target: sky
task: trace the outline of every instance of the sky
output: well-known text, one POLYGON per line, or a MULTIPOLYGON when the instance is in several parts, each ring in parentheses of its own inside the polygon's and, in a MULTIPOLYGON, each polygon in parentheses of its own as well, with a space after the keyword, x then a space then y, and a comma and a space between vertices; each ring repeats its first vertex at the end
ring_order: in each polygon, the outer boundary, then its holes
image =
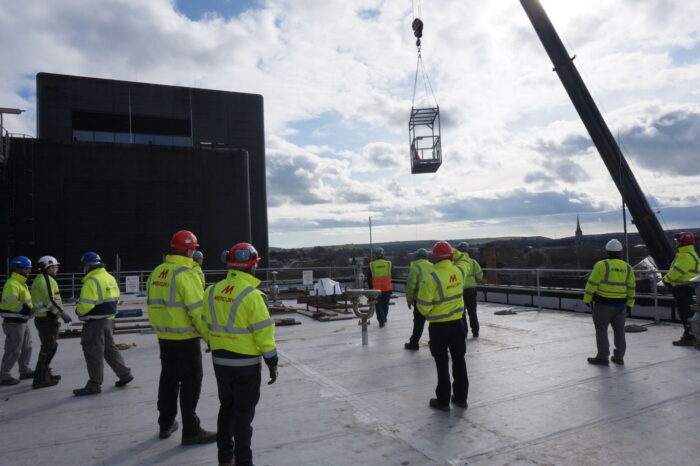
MULTIPOLYGON (((531 235, 554 237, 572 236, 579 215, 584 235, 623 230, 620 197, 518 0, 473 1, 339 0, 0 0, 0 106, 27 109, 21 117, 7 116, 5 122, 11 132, 35 135, 35 73, 49 72, 253 93, 264 96, 270 246, 292 247, 369 242, 368 217, 372 218, 373 242, 531 235), (443 164, 435 174, 410 175, 408 122, 411 108, 436 105, 440 107, 443 164), (435 95, 419 87, 413 99, 417 52, 410 24, 417 14, 425 23, 421 54, 435 95)), ((541 0, 623 152, 664 228, 700 227, 700 3, 665 0, 541 0)))

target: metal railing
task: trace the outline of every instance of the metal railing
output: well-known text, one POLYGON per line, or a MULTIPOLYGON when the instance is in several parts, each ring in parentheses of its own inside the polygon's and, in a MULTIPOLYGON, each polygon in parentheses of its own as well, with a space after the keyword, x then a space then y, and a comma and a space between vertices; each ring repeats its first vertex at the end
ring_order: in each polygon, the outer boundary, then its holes
MULTIPOLYGON (((484 268, 484 280, 477 286, 478 298, 483 301, 513 305, 583 312, 589 311, 582 304, 585 285, 590 269, 550 269, 484 268)), ((330 278, 349 286, 365 286, 364 282, 359 284, 361 268, 357 266, 331 266, 322 267, 262 268, 257 270, 256 275, 261 281, 261 289, 266 290, 273 286, 272 272, 277 272, 276 285, 283 290, 287 288, 310 289, 313 285, 303 284, 303 272, 312 270, 313 282, 321 278, 330 278)), ((635 271, 637 282, 636 304, 632 312, 632 317, 678 322, 674 301, 668 289, 658 289, 656 285, 662 271, 635 271)), ((146 285, 151 270, 118 270, 113 272, 123 293, 129 291, 139 294, 145 293, 146 285), (126 285, 135 278, 128 277, 138 277, 138 283, 134 290, 126 285)), ((78 296, 83 273, 59 273, 56 278, 63 297, 68 302, 78 296)), ((396 266, 393 271, 395 290, 399 292, 404 291, 409 267, 396 266)), ((227 269, 204 270, 207 285, 213 284, 226 277, 227 269)), ((7 276, 0 276, 3 283, 7 276)))

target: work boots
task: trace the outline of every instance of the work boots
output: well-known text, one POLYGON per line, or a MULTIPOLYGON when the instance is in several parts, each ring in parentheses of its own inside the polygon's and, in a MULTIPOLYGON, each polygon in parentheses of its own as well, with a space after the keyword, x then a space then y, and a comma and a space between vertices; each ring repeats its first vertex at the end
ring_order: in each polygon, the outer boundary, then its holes
POLYGON ((212 443, 216 441, 216 432, 210 432, 200 428, 199 432, 193 436, 187 437, 182 437, 181 445, 186 446, 212 443))
POLYGON ((84 396, 97 394, 101 393, 101 386, 98 384, 89 381, 84 388, 74 389, 73 392, 75 396, 84 396))
POLYGON ((680 339, 671 343, 675 346, 694 346, 699 343, 698 342, 694 337, 689 337, 685 335, 680 339))
POLYGON ((450 412, 450 408, 449 404, 443 404, 439 402, 437 398, 431 398, 429 401, 429 406, 434 409, 446 412, 450 412))
POLYGON ((408 342, 404 344, 404 348, 408 350, 419 350, 419 345, 418 343, 414 343, 409 341, 410 342, 408 342))
POLYGON ((123 377, 118 380, 115 384, 116 387, 123 387, 125 386, 134 379, 133 375, 129 374, 129 375, 123 377))
POLYGON ((34 378, 34 371, 29 371, 31 372, 28 372, 20 374, 20 380, 22 380, 34 378))
POLYGON ((159 438, 161 439, 165 439, 170 437, 172 433, 173 433, 178 429, 179 425, 177 421, 178 420, 174 420, 170 427, 166 429, 160 430, 159 434, 159 438))
POLYGON ((609 366, 609 362, 607 358, 604 359, 596 357, 588 357, 587 360, 589 364, 605 366, 609 366))
POLYGON ((7 378, 0 380, 0 385, 6 386, 15 385, 20 383, 20 380, 12 377, 8 377, 10 378, 7 378))

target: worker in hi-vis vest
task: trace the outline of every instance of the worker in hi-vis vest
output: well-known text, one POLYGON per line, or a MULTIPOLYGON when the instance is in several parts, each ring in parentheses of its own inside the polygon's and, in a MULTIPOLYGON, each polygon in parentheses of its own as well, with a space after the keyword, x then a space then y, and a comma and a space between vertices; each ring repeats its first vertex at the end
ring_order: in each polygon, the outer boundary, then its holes
POLYGON ((203 290, 206 287, 206 279, 202 269, 204 259, 203 252, 196 250, 193 254, 192 259, 194 263, 193 268, 197 274, 201 282, 203 290))
POLYGON ((59 261, 53 256, 42 256, 37 263, 37 268, 39 272, 33 281, 31 288, 31 292, 34 309, 35 324, 41 343, 41 347, 34 374, 34 378, 32 387, 36 389, 48 387, 58 384, 62 376, 53 374, 50 367, 51 362, 56 353, 58 346, 58 338, 60 326, 59 317, 68 325, 73 319, 64 311, 58 283, 54 277, 58 274, 59 261))
POLYGON ((218 459, 220 465, 253 465, 251 443, 253 430, 251 425, 260 396, 262 360, 269 369, 269 385, 276 381, 278 373, 278 359, 274 337, 275 327, 268 310, 264 294, 257 288, 261 282, 254 276, 258 263, 261 259, 256 249, 250 243, 238 243, 222 255, 229 270, 225 278, 205 291, 202 319, 207 323, 206 338, 211 348, 214 370, 217 380, 220 408, 218 416, 217 435, 218 459))
POLYGON ((26 283, 28 277, 31 272, 32 266, 31 260, 25 256, 16 256, 10 262, 11 275, 3 286, 2 297, 0 303, 0 315, 3 319, 2 325, 5 336, 4 352, 0 369, 0 385, 16 385, 23 379, 33 378, 34 372, 29 365, 32 347, 30 333, 27 323, 33 313, 31 295, 26 283), (19 379, 13 378, 10 373, 16 362, 19 362, 19 379))
POLYGON ((466 312, 463 316, 463 322, 467 331, 470 327, 474 338, 478 338, 480 329, 477 313, 476 289, 477 283, 483 279, 483 272, 478 262, 469 255, 470 244, 466 242, 460 242, 457 246, 453 260, 456 266, 460 268, 464 274, 464 287, 463 296, 465 304, 466 312), (466 314, 469 318, 469 325, 467 326, 466 314))
POLYGON ((419 342, 423 332, 425 323, 425 318, 419 311, 416 305, 416 301, 419 289, 420 283, 425 276, 429 275, 433 268, 432 264, 428 259, 428 250, 421 248, 415 252, 416 259, 410 263, 406 287, 406 299, 409 310, 413 307, 413 327, 412 334, 408 342, 404 344, 404 348, 410 350, 419 350, 419 342))
POLYGON ((691 279, 700 274, 700 260, 695 249, 696 236, 689 232, 682 232, 674 235, 677 252, 668 272, 663 278, 663 282, 671 287, 680 319, 683 325, 683 336, 672 344, 676 346, 693 346, 700 351, 700 345, 692 332, 689 320, 692 315, 690 307, 692 303, 694 292, 694 286, 690 283, 691 279))
POLYGON ((370 288, 382 291, 376 302, 375 309, 380 328, 386 325, 392 288, 392 263, 385 259, 384 248, 376 248, 374 252, 377 258, 369 263, 367 274, 367 281, 370 288))
POLYGON ((610 353, 608 335, 608 326, 611 325, 614 333, 614 352, 610 360, 617 364, 624 364, 624 356, 626 351, 625 330, 625 313, 630 311, 634 304, 636 282, 633 268, 621 259, 622 245, 617 239, 612 239, 604 246, 608 257, 595 264, 586 284, 583 301, 588 307, 593 303, 592 316, 596 332, 597 353, 595 357, 588 357, 588 363, 599 365, 609 365, 608 357, 610 353))
POLYGON ((200 395, 203 375, 200 337, 207 331, 200 318, 203 292, 202 282, 193 267, 194 263, 192 258, 199 244, 195 235, 186 229, 174 233, 170 243, 170 252, 163 263, 154 269, 147 280, 147 304, 149 321, 158 338, 161 366, 158 391, 159 435, 161 439, 169 438, 179 427, 176 419, 179 399, 183 426, 181 445, 212 443, 216 440, 216 433, 202 429, 196 411, 200 395))
POLYGON ((81 344, 86 362, 89 378, 85 387, 73 390, 74 396, 82 396, 100 394, 103 380, 104 362, 106 361, 119 378, 114 386, 123 387, 133 380, 131 369, 127 367, 119 350, 115 347, 113 338, 114 324, 120 292, 116 279, 106 271, 105 265, 98 254, 94 252, 87 252, 81 258, 81 264, 85 275, 82 279, 82 285, 77 303, 76 310, 79 319, 84 322, 81 334, 81 344))
POLYGON ((462 272, 451 261, 453 254, 452 248, 448 242, 440 241, 433 246, 432 255, 436 261, 432 270, 420 283, 416 302, 419 310, 425 317, 429 325, 430 349, 436 365, 438 382, 435 392, 436 398, 430 399, 429 406, 442 411, 450 411, 450 402, 463 409, 467 409, 468 379, 465 358, 466 349, 465 336, 466 332, 462 320, 464 309, 462 272), (449 367, 450 357, 452 358, 453 382, 451 387, 449 367))

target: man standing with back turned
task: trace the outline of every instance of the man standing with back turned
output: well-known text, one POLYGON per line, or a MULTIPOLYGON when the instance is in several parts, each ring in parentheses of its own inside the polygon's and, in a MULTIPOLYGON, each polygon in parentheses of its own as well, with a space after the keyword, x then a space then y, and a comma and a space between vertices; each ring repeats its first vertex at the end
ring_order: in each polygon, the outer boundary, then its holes
POLYGON ((261 356, 269 370, 270 380, 267 385, 276 382, 278 359, 274 337, 275 326, 270 317, 263 293, 256 288, 261 283, 255 276, 257 265, 261 259, 256 249, 250 243, 238 243, 226 252, 226 263, 229 270, 225 279, 208 288, 204 298, 206 305, 202 316, 208 323, 207 339, 212 351, 212 358, 217 381, 220 404, 217 426, 218 461, 221 466, 252 466, 251 442, 253 430, 251 425, 260 395, 261 371, 261 356))
POLYGON ((420 282, 433 270, 433 266, 428 260, 428 253, 426 249, 420 248, 415 253, 416 259, 410 264, 406 287, 406 295, 407 305, 410 310, 413 306, 413 329, 412 334, 408 342, 404 344, 404 348, 410 350, 419 350, 419 342, 423 332, 425 323, 425 318, 418 310, 416 303, 420 282))
POLYGON ((114 386, 123 387, 133 380, 130 368, 126 366, 119 350, 115 347, 113 338, 114 324, 120 292, 116 279, 106 271, 105 266, 98 254, 94 252, 87 252, 81 257, 81 262, 85 275, 82 280, 82 286, 76 308, 76 312, 80 320, 84 322, 81 337, 81 343, 88 370, 89 379, 85 387, 73 390, 74 396, 82 396, 100 394, 103 380, 104 362, 106 361, 119 378, 114 386))
POLYGON ((425 317, 429 324, 430 349, 436 365, 438 379, 435 398, 430 399, 429 406, 442 411, 450 411, 450 399, 457 407, 467 409, 468 379, 465 359, 466 347, 465 338, 466 332, 462 320, 464 309, 462 272, 450 261, 453 255, 452 248, 448 242, 440 241, 433 246, 432 255, 437 261, 431 273, 424 277, 419 287, 417 301, 418 309, 425 317), (450 355, 452 358, 453 380, 451 397, 449 365, 450 355))
POLYGON ((386 325, 392 288, 392 263, 384 258, 384 248, 376 248, 375 253, 378 258, 369 263, 367 279, 372 289, 378 290, 382 291, 377 301, 375 309, 380 328, 386 325))
POLYGON ((160 351, 161 367, 158 396, 160 439, 169 438, 177 429, 177 404, 179 395, 183 427, 181 445, 209 444, 216 440, 216 433, 202 429, 196 412, 203 376, 200 337, 207 331, 200 318, 203 292, 202 284, 195 270, 192 256, 199 245, 196 236, 190 231, 182 230, 175 233, 170 242, 170 252, 163 263, 152 272, 147 283, 147 303, 149 320, 158 338, 160 351))
POLYGON ((596 333, 597 353, 596 357, 588 358, 589 364, 604 365, 609 365, 608 358, 609 354, 608 325, 612 325, 614 336, 615 349, 611 361, 620 365, 624 364, 624 357, 626 349, 625 335, 624 331, 626 310, 630 310, 634 304, 636 280, 632 267, 621 259, 622 244, 616 239, 611 239, 605 246, 608 258, 600 261, 595 264, 586 284, 583 302, 589 307, 594 300, 592 312, 596 333))

